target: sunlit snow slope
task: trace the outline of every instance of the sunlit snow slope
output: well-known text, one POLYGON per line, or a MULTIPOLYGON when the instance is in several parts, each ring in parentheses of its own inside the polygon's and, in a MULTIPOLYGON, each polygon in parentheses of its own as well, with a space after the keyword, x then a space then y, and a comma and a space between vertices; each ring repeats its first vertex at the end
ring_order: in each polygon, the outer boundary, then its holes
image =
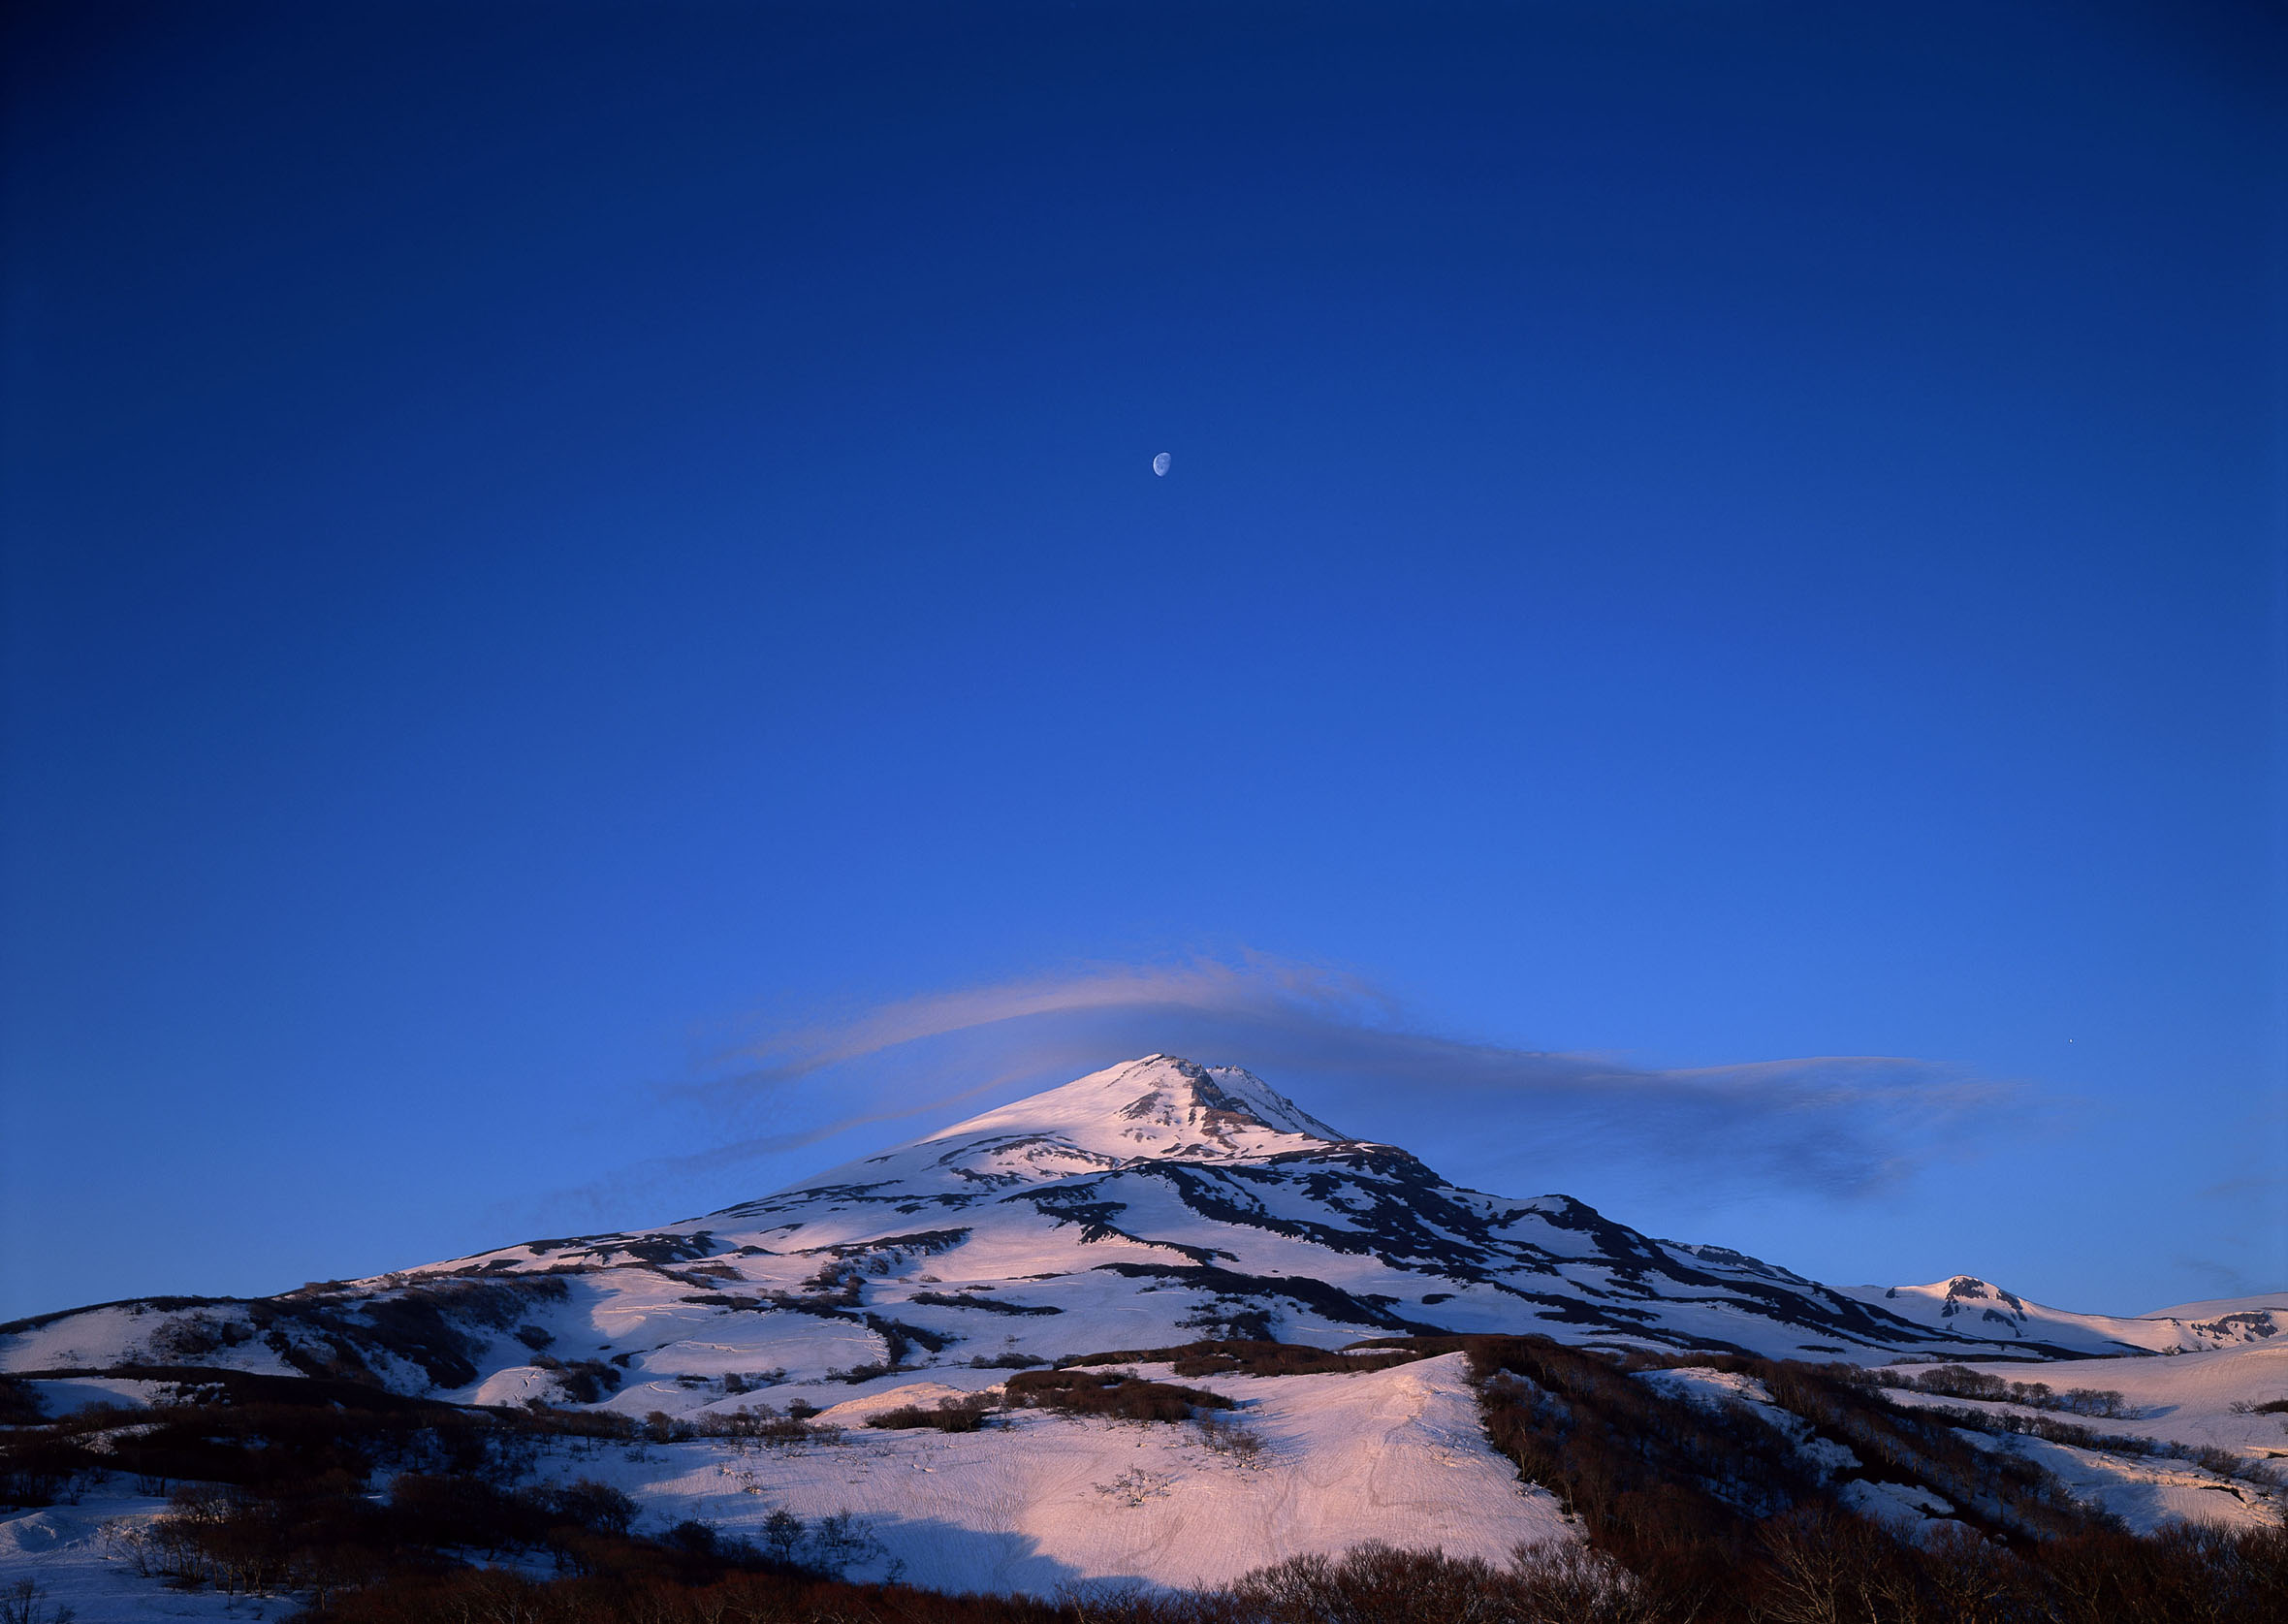
POLYGON ((2288 1316, 2256 1299, 2189 1305, 2149 1316, 2126 1317, 2075 1313, 2032 1303, 1974 1276, 1959 1276, 1927 1285, 1847 1289, 1845 1294, 1928 1326, 1954 1329, 1999 1341, 2040 1342, 2093 1353, 2149 1352, 2176 1353, 2268 1343, 2288 1326, 2288 1316))
POLYGON ((1236 1335, 1333 1346, 1391 1332, 1531 1332, 1596 1346, 1722 1350, 1848 1360, 2039 1358, 2233 1346, 2275 1336, 2281 1315, 2256 1308, 2200 1320, 2111 1318, 2048 1311, 1964 1276, 1934 1287, 1832 1289, 1724 1248, 1652 1240, 1562 1194, 1516 1200, 1454 1187, 1401 1148, 1349 1139, 1245 1071, 1157 1055, 1103 1070, 723 1212, 650 1230, 538 1241, 377 1279, 248 1301, 163 1299, 78 1311, 0 1327, 0 1368, 21 1371, 201 1363, 376 1377, 397 1387, 498 1404, 536 1398, 674 1414, 721 1401, 724 1376, 772 1386, 1096 1352, 1236 1335))

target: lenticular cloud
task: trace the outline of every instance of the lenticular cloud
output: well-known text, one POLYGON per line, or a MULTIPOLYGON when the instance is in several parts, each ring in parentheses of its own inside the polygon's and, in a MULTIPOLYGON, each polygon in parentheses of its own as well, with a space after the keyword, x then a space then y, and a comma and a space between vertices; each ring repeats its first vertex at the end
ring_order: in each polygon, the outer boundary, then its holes
POLYGON ((1469 1122, 1478 1142, 1508 1139, 1535 1163, 1611 1159, 1659 1162, 1700 1181, 1782 1185, 1793 1191, 1849 1197, 1878 1191, 1942 1155, 1967 1123, 2000 1108, 2009 1092, 1934 1062, 1893 1057, 1806 1057, 1678 1069, 1642 1067, 1608 1056, 1527 1049, 1435 1032, 1365 979, 1309 964, 1250 955, 1145 965, 1106 965, 925 995, 856 1011, 839 1019, 782 1024, 723 1058, 706 1080, 679 1090, 743 1132, 684 1162, 694 1169, 786 1154, 856 1127, 944 1110, 1062 1078, 1135 1052, 1184 1053, 1241 1064, 1360 1133, 1416 1146, 1425 1118, 1469 1122))

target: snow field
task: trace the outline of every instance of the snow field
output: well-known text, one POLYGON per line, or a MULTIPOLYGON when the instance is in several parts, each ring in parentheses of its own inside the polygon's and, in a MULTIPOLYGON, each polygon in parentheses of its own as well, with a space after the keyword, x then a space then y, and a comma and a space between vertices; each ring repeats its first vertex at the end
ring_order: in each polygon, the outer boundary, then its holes
POLYGON ((1842 1294, 1919 1323, 1970 1335, 2046 1343, 2099 1355, 2114 1355, 2137 1350, 2170 1353, 2258 1343, 2276 1337, 2288 1322, 2288 1300, 2276 1295, 2181 1305, 2148 1316, 2118 1316, 2060 1310, 2026 1300, 1973 1276, 1957 1276, 1934 1283, 1885 1288, 1861 1287, 1839 1289, 1842 1294))
MULTIPOLYGON (((1019 1410, 978 1434, 866 1429, 862 1416, 965 1391, 936 1382, 888 1386, 836 1408, 850 1426, 842 1444, 734 1453, 714 1443, 652 1447, 644 1462, 607 1456, 586 1471, 636 1496, 650 1519, 665 1524, 692 1516, 749 1537, 773 1510, 811 1522, 848 1511, 878 1546, 853 1574, 877 1578, 897 1568, 905 1580, 937 1590, 1013 1590, 1047 1596, 1072 1584, 1135 1583, 1174 1587, 1214 1584, 1300 1553, 1336 1553, 1369 1540, 1504 1561, 1516 1544, 1575 1539, 1548 1492, 1518 1482, 1513 1467, 1485 1444, 1459 1353, 1377 1372, 1275 1378, 1204 1378, 1194 1382, 1241 1401, 1233 1417, 1265 1440, 1263 1455, 1253 1464, 1209 1450, 1192 1426, 1128 1423, 1019 1410)), ((1166 1378, 1165 1367, 1140 1366, 1139 1374, 1166 1378)))
POLYGON ((2007 1452, 2033 1461, 2058 1478, 2078 1501, 2113 1513, 2133 1532, 2149 1535, 2170 1522, 2207 1522, 2229 1528, 2272 1527, 2283 1520, 2279 1494, 2219 1478, 2188 1462, 2086 1449, 2021 1435, 1999 1436, 1958 1428, 1956 1434, 1979 1448, 2007 1452))
MULTIPOLYGON (((630 1447, 593 1444, 551 1449, 541 1460, 543 1478, 608 1481, 637 1499, 641 1529, 656 1534, 688 1517, 715 1524, 724 1534, 755 1539, 772 1512, 786 1511, 809 1527, 801 1556, 838 1555, 854 1578, 893 1577, 942 1591, 1020 1591, 1048 1597, 1074 1585, 1208 1586, 1300 1553, 1337 1553, 1369 1540, 1504 1561, 1515 1545, 1576 1539, 1547 1491, 1525 1484, 1484 1440, 1459 1353, 1381 1371, 1275 1378, 1198 1378, 1240 1403, 1231 1415, 1266 1444, 1254 1463, 1209 1449, 1191 1425, 1127 1423, 1036 1411, 1013 1411, 978 1434, 867 1429, 864 1416, 977 1389, 933 1382, 881 1385, 829 1414, 846 1426, 842 1443, 739 1449, 720 1440, 630 1447), (834 1554, 819 1543, 820 1523, 847 1513, 847 1542, 834 1554)), ((79 1504, 0 1518, 0 1588, 32 1576, 85 1624, 127 1624, 142 1619, 283 1617, 293 1605, 174 1592, 107 1552, 99 1527, 112 1516, 146 1522, 166 1502, 99 1490, 79 1504)), ((1167 1378, 1166 1367, 1141 1366, 1138 1374, 1167 1378)))
POLYGON ((79 1503, 0 1514, 0 1595, 27 1577, 41 1587, 40 1617, 47 1620, 62 1606, 73 1608, 76 1624, 141 1624, 163 1619, 222 1620, 284 1619, 299 1606, 288 1598, 229 1598, 210 1591, 172 1591, 156 1578, 143 1576, 107 1549, 101 1525, 115 1518, 129 1524, 146 1524, 169 1508, 165 1499, 91 1492, 79 1503))
MULTIPOLYGON (((2288 1435, 2281 1415, 2255 1413, 2254 1404, 2288 1398, 2288 1347, 2246 1346, 2201 1352, 2031 1366, 2012 1363, 1972 1364, 1968 1368, 2013 1381, 2042 1381, 2058 1389, 2081 1387, 2116 1390, 2140 1413, 2132 1418, 2059 1415, 2054 1417, 2092 1431, 2223 1450, 2260 1464, 2288 1470, 2288 1435)), ((1978 1447, 2018 1452, 2059 1477, 2077 1499, 2105 1508, 2136 1532, 2149 1533, 2171 1521, 2209 1521, 2231 1527, 2273 1525, 2288 1519, 2288 1492, 2212 1474, 2192 1461, 2085 1449, 2023 1435, 2001 1436, 1958 1428, 1958 1434, 1978 1447)), ((1988 1403, 1891 1388, 1890 1397, 1909 1406, 1988 1410, 2027 1416, 2053 1414, 2008 1403, 1988 1403)))
MULTIPOLYGON (((2021 1435, 1998 1435, 1957 1427, 1957 1434, 1976 1448, 2026 1457, 2059 1479, 2076 1500, 2113 1513, 2133 1531, 2148 1535, 2171 1521, 2204 1521, 2229 1527, 2270 1526, 2284 1520, 2281 1493, 2221 1477, 2189 1461, 2089 1449, 2021 1435)), ((1750 1410, 1796 1442, 1799 1455, 1825 1479, 1856 1472, 1862 1465, 1851 1449, 1812 1434, 1803 1419, 1772 1404, 1762 1382, 1706 1368, 1638 1372, 1637 1380, 1702 1406, 1737 1405, 1750 1410)), ((2130 1382, 2150 1391, 2159 1384, 2214 1396, 2251 1379, 2249 1350, 2208 1354, 2042 1367, 2051 1377, 2080 1373, 2076 1385, 2115 1386, 2100 1378, 2131 1366, 2186 1364, 2199 1357, 2212 1362, 2205 1372, 2136 1372, 2130 1382)), ((1860 1480, 1839 1486, 1842 1504, 1922 1538, 1952 1520, 1955 1508, 1939 1495, 1914 1485, 1860 1480)), ((2058 1418, 2103 1433, 2115 1432, 2166 1442, 2208 1442, 2219 1418, 2236 1419, 2219 1400, 2210 1412, 2178 1404, 2154 1406, 2162 1414, 2141 1422, 2066 1416, 2058 1418)), ((2049 1413, 1892 1388, 1888 1395, 1915 1408, 1945 1407, 2031 1415, 2049 1413)), ((2024 1366, 1996 1365, 1988 1372, 2023 1380, 2024 1366)), ((2288 1360, 2288 1350, 2268 1351, 2275 1360, 2288 1360)))
MULTIPOLYGON (((2020 1363, 1967 1363, 1966 1368, 2014 1382, 2043 1382, 2060 1391, 2074 1387, 2118 1390, 2140 1414, 2134 1418, 2101 1418, 2067 1415, 2057 1417, 2097 1431, 2148 1438, 2160 1442, 2224 1449, 2257 1460, 2273 1460, 2288 1468, 2288 1436, 2281 1414, 2256 1414, 2253 1405, 2288 1399, 2288 1347, 2250 1346, 2182 1353, 2031 1365, 2020 1363), (2231 1408, 2238 1403, 2251 1407, 2241 1414, 2231 1408)), ((1891 1396, 1907 1404, 1973 1406, 1970 1401, 1894 1389, 1891 1396)), ((2030 1415, 2040 1413, 2005 1404, 1992 1407, 2030 1415)), ((1910 1375, 1927 1366, 1893 1367, 1910 1375)))

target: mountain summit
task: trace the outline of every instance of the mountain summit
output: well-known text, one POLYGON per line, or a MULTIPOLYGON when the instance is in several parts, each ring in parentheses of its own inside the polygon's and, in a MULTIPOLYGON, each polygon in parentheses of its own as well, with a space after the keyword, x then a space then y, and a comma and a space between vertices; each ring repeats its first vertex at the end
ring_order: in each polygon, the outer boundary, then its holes
POLYGON ((2201 1321, 2108 1318, 2046 1310, 1965 1275, 1929 1288, 1834 1289, 1723 1247, 1654 1240, 1564 1194, 1516 1199, 1455 1187, 1401 1148, 1348 1138, 1245 1070, 1155 1054, 1094 1073, 748 1202, 659 1228, 532 1242, 370 1280, 249 1300, 120 1303, 0 1326, 0 1370, 202 1363, 360 1379, 483 1403, 575 1402, 678 1415, 741 1383, 820 1386, 823 1395, 932 1366, 1012 1368, 1073 1354, 1240 1336, 1336 1347, 1386 1334, 1533 1333, 1602 1349, 1700 1350, 1871 1362, 1910 1357, 2038 1359, 2213 1347, 2277 1335, 2288 1320, 2269 1309, 2201 1321))
POLYGON ((1351 1142, 1237 1066, 1207 1067, 1174 1056, 1153 1055, 1100 1071, 965 1121, 919 1141, 829 1171, 805 1189, 899 1184, 970 1194, 1091 1175, 1153 1160, 1215 1162, 1257 1162, 1283 1155, 1321 1151, 1351 1142))
POLYGON ((928 1142, 1006 1130, 1062 1136, 1108 1155, 1242 1159, 1349 1141, 1349 1137, 1307 1114, 1248 1070, 1231 1066, 1208 1067, 1173 1056, 1156 1055, 1108 1068, 945 1130, 928 1142))

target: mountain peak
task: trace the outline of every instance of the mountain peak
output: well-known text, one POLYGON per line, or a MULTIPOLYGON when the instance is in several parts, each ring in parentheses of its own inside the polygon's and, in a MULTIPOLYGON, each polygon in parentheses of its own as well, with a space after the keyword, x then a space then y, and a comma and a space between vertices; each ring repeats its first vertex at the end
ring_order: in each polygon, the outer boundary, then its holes
POLYGON ((1110 1067, 988 1112, 929 1136, 924 1144, 1000 1134, 1051 1135, 1113 1160, 1201 1157, 1220 1160, 1350 1141, 1348 1136, 1308 1114, 1246 1069, 1236 1067, 1204 1067, 1181 1057, 1156 1054, 1110 1067))
POLYGON ((1164 1161, 1238 1162, 1351 1144, 1350 1137, 1311 1116, 1243 1067, 1203 1066, 1180 1057, 1155 1053, 1017 1100, 805 1183, 806 1191, 837 1186, 881 1188, 893 1183, 970 1197, 992 1191, 1103 1173, 1139 1162, 1164 1161))

